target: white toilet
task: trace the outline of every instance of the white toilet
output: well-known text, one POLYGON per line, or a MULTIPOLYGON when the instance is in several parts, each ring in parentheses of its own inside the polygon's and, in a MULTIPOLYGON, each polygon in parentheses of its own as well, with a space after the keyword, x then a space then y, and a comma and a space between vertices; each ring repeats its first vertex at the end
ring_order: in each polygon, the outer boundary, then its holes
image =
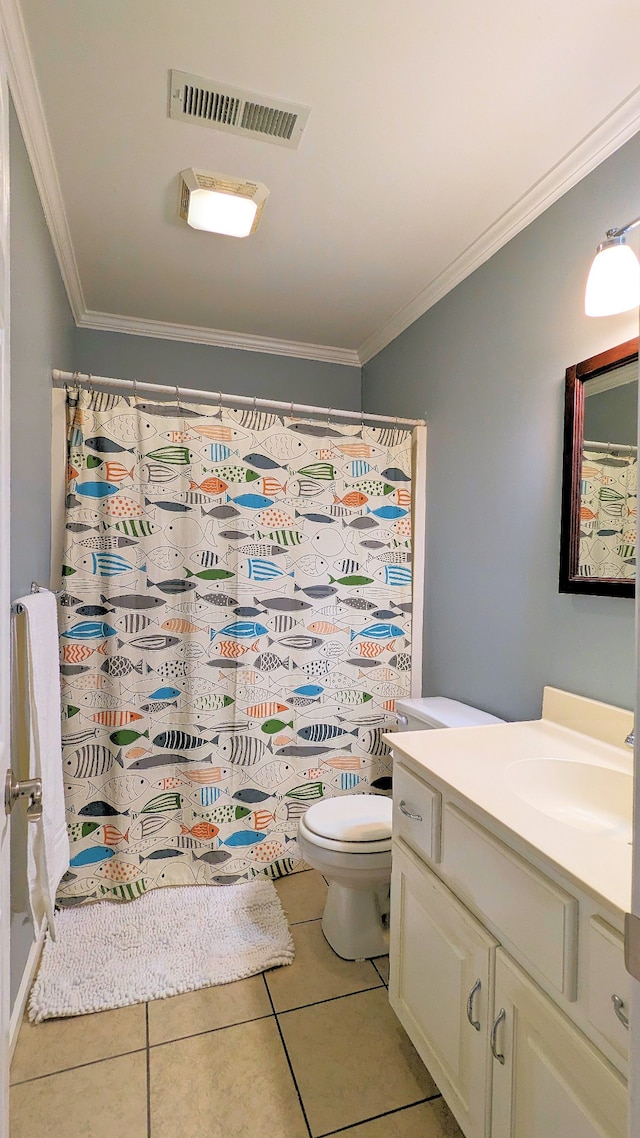
MULTIPOLYGON (((383 955, 388 952, 388 930, 386 926, 391 868, 391 843, 392 799, 380 794, 354 794, 326 799, 310 807, 299 821, 298 842, 303 859, 327 878, 329 888, 322 921, 324 935, 335 952, 344 959, 355 960, 383 955)), ((430 697, 396 702, 398 730, 424 730, 449 727, 469 727, 504 722, 495 716, 448 698, 430 697)))

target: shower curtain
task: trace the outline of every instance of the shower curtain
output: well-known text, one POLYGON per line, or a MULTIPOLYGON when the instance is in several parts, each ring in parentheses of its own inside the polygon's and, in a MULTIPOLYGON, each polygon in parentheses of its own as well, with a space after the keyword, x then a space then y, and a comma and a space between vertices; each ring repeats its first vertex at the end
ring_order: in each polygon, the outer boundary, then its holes
POLYGON ((64 583, 60 612, 64 767, 72 863, 58 895, 62 906, 103 898, 129 900, 156 886, 193 884, 227 884, 263 873, 275 879, 302 867, 296 841, 298 819, 312 803, 330 795, 389 789, 390 752, 381 735, 394 724, 395 699, 409 694, 411 659, 411 433, 402 430, 306 421, 263 412, 150 402, 73 388, 67 391, 68 454, 64 583))
POLYGON ((636 574, 637 476, 637 453, 620 454, 607 448, 599 449, 584 447, 581 480, 579 566, 579 575, 626 579, 634 579, 636 574))

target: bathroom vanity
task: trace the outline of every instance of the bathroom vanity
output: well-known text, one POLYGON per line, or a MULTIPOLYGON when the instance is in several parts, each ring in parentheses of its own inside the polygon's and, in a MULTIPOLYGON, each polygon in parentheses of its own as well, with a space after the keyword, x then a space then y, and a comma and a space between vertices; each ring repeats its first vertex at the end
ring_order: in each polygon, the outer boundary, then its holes
POLYGON ((624 966, 623 925, 631 894, 632 753, 623 743, 633 724, 631 713, 547 687, 540 721, 387 736, 394 751, 394 776, 390 1002, 468 1138, 626 1138, 629 978, 624 966))

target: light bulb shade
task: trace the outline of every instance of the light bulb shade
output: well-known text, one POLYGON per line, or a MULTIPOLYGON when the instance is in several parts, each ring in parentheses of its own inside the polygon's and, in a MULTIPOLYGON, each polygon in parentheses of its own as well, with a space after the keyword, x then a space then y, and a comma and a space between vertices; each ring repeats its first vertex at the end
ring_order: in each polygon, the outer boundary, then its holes
POLYGON ((262 184, 231 176, 189 169, 181 172, 180 183, 179 214, 194 229, 236 237, 245 237, 256 231, 269 190, 262 184))
POLYGON ((593 261, 587 281, 585 296, 585 313, 589 316, 608 316, 627 311, 640 305, 640 265, 634 252, 622 239, 618 239, 612 242, 604 242, 593 261))

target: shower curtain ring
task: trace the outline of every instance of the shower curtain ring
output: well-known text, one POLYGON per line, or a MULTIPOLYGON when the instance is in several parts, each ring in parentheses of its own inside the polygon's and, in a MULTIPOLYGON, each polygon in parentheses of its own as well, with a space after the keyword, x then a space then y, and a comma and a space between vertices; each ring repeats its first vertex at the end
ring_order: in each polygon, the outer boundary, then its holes
POLYGON ((137 394, 137 381, 135 378, 133 381, 133 395, 134 403, 136 402, 138 397, 137 394))
POLYGON ((290 408, 290 413, 289 417, 293 420, 294 414, 294 401, 291 401, 290 408))
POLYGON ((331 424, 331 417, 333 409, 330 407, 328 408, 327 421, 327 425, 330 426, 331 424))
POLYGON ((218 395, 218 413, 220 417, 221 419, 222 417, 222 402, 223 394, 221 390, 219 390, 218 395))

